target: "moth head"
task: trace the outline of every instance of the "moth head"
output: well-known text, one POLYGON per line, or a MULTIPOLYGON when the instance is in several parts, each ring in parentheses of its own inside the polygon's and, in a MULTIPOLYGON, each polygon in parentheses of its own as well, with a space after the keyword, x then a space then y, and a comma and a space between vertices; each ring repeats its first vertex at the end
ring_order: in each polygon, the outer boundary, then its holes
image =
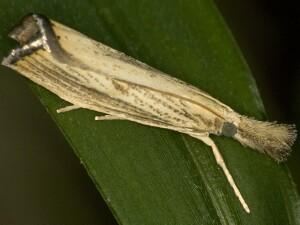
POLYGON ((265 122, 259 121, 246 117, 242 116, 236 133, 233 137, 239 141, 242 145, 248 146, 259 151, 267 154, 279 163, 286 160, 291 151, 291 148, 297 136, 295 125, 281 124, 274 122, 265 122))
POLYGON ((235 124, 231 122, 225 122, 222 124, 221 135, 228 137, 234 137, 234 136, 237 132, 237 128, 235 124))

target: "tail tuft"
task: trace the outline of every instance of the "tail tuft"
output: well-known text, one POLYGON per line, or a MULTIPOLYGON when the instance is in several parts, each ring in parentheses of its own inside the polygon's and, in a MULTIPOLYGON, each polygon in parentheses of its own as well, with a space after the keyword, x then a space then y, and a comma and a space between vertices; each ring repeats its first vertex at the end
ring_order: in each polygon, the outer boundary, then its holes
POLYGON ((287 156, 291 153, 291 148, 297 136, 297 131, 295 125, 281 124, 274 122, 265 122, 259 121, 249 118, 243 116, 239 124, 237 132, 234 137, 236 139, 242 144, 248 146, 261 152, 267 153, 267 154, 278 162, 286 161, 287 156))

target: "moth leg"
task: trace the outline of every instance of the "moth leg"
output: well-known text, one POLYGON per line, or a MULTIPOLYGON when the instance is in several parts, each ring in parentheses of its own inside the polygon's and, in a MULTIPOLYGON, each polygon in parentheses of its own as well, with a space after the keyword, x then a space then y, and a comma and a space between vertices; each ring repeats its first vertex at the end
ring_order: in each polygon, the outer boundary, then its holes
POLYGON ((80 107, 80 106, 75 105, 71 105, 69 106, 63 107, 56 110, 57 113, 62 113, 70 111, 77 109, 81 108, 80 107))
POLYGON ((103 113, 105 113, 108 115, 101 116, 97 116, 96 115, 95 120, 126 120, 136 122, 145 125, 162 128, 167 129, 174 130, 178 132, 185 133, 189 133, 189 134, 194 130, 190 128, 179 127, 171 125, 165 122, 159 121, 154 119, 141 116, 132 114, 123 113, 119 112, 117 113, 113 111, 104 111, 103 109, 103 113))
POLYGON ((239 190, 232 176, 229 171, 223 158, 218 148, 214 142, 208 135, 204 136, 192 134, 189 134, 192 136, 200 140, 206 144, 206 145, 210 146, 212 150, 217 163, 222 169, 230 185, 233 189, 235 194, 239 200, 241 204, 247 213, 250 213, 250 210, 247 204, 239 190))
POLYGON ((99 121, 97 120, 125 120, 125 118, 119 116, 113 115, 106 115, 102 116, 97 116, 96 115, 95 120, 99 121))

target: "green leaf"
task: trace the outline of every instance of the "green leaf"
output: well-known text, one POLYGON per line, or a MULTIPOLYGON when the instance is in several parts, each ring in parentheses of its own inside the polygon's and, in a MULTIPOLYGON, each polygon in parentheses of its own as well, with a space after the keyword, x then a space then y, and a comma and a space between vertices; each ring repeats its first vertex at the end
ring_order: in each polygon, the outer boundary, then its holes
MULTIPOLYGON (((35 84, 31 85, 73 148, 120 224, 159 224, 163 225, 170 224, 186 225, 205 224, 300 224, 300 202, 288 170, 284 164, 278 165, 266 156, 243 147, 238 143, 230 139, 222 137, 213 137, 220 149, 230 170, 251 210, 251 214, 246 214, 235 196, 224 175, 217 165, 209 148, 199 141, 185 135, 170 131, 141 125, 126 121, 107 121, 97 122, 92 118, 99 113, 86 110, 79 110, 57 115, 54 110, 68 104, 51 93, 35 84)), ((265 118, 263 108, 250 71, 217 9, 211 0, 196 0, 192 1, 174 0, 114 0, 62 1, 14 0, 12 1, 0 1, 0 20, 2 27, 0 37, 0 48, 2 57, 13 44, 6 36, 9 30, 21 17, 30 12, 38 12, 69 26, 97 40, 122 51, 167 73, 179 78, 204 90, 241 113, 261 119, 265 118)))

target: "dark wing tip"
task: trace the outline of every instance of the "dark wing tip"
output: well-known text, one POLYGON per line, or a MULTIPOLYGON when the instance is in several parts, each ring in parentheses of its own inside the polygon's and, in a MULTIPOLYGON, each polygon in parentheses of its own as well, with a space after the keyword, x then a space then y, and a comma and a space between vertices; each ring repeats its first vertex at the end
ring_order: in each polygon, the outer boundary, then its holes
POLYGON ((34 13, 30 13, 22 18, 22 19, 11 31, 8 36, 13 39, 17 41, 21 46, 12 50, 8 56, 3 59, 1 65, 8 66, 15 63, 23 57, 31 54, 39 49, 44 49, 49 52, 59 49, 56 36, 54 34, 50 20, 44 15, 34 13))

